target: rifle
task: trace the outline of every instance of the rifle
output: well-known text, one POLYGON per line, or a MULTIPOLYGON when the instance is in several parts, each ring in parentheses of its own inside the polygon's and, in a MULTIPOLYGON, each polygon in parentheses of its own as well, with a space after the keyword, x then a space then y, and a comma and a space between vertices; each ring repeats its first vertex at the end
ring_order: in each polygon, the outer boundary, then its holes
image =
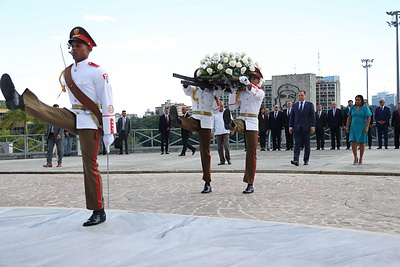
POLYGON ((224 88, 223 89, 228 92, 231 92, 231 88, 238 87, 241 85, 237 79, 232 78, 230 79, 223 75, 217 78, 203 78, 197 77, 199 78, 194 78, 174 73, 173 72, 173 77, 181 79, 181 83, 184 85, 188 85, 197 86, 203 89, 207 88, 213 90, 218 87, 224 88))

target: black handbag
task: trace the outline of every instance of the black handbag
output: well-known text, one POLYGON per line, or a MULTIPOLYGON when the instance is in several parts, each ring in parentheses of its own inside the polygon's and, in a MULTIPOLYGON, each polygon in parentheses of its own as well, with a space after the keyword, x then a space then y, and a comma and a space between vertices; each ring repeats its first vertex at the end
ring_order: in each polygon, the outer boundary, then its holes
POLYGON ((121 138, 117 137, 116 139, 115 137, 114 143, 114 147, 117 149, 121 149, 122 147, 122 143, 121 138))

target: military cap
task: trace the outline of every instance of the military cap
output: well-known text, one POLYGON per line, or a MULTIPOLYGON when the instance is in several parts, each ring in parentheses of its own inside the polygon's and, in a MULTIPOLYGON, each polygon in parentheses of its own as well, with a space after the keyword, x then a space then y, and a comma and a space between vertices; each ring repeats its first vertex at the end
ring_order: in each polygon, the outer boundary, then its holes
POLYGON ((70 39, 68 42, 70 45, 72 41, 77 41, 82 42, 86 44, 91 48, 97 46, 93 39, 85 29, 81 27, 76 27, 72 29, 70 33, 70 39))
POLYGON ((249 71, 248 74, 249 76, 253 75, 259 78, 260 79, 264 78, 263 77, 263 76, 260 70, 259 70, 256 66, 254 71, 249 71))

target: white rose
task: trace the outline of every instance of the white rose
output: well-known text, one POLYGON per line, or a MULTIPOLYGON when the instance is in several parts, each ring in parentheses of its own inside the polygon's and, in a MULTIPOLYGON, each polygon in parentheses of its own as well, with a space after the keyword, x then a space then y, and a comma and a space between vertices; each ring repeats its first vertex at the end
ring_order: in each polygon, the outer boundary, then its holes
POLYGON ((210 55, 208 53, 205 57, 206 60, 210 58, 210 55))
POLYGON ((207 68, 206 70, 209 75, 212 75, 213 72, 212 68, 207 68))
POLYGON ((244 58, 243 61, 244 64, 248 65, 249 63, 248 59, 246 58, 244 58))
POLYGON ((200 64, 204 65, 205 64, 205 60, 203 58, 200 62, 200 64))
POLYGON ((236 53, 237 57, 241 58, 242 56, 242 54, 240 53, 236 53))
POLYGON ((230 57, 234 57, 234 53, 230 52, 229 55, 230 57))
POLYGON ((217 61, 219 60, 219 56, 218 55, 214 55, 212 58, 212 60, 217 61))
POLYGON ((210 62, 209 60, 205 62, 207 66, 210 66, 211 64, 211 60, 210 62))
POLYGON ((202 72, 201 69, 198 69, 196 73, 196 75, 197 77, 201 76, 202 72))
POLYGON ((249 71, 255 71, 255 66, 254 65, 250 65, 249 69, 251 70, 249 71))
POLYGON ((232 69, 228 68, 224 71, 228 74, 231 75, 232 75, 233 72, 232 69))
POLYGON ((258 67, 259 67, 259 63, 257 62, 255 62, 255 66, 258 67))
POLYGON ((241 62, 237 62, 236 65, 236 67, 241 68, 242 66, 241 62))
POLYGON ((229 64, 229 66, 234 67, 236 66, 236 62, 234 61, 230 61, 229 64))
POLYGON ((229 54, 225 51, 224 51, 222 52, 221 53, 222 56, 227 56, 229 54))
POLYGON ((219 70, 222 70, 223 69, 223 65, 219 63, 217 66, 218 71, 219 70))
POLYGON ((225 64, 229 62, 229 59, 226 57, 223 58, 223 63, 225 63, 225 64))
POLYGON ((248 55, 244 52, 241 53, 243 58, 245 56, 248 55))
POLYGON ((248 58, 248 62, 251 63, 254 61, 250 58, 248 58))
POLYGON ((246 67, 242 67, 241 70, 241 74, 244 74, 246 71, 246 67))

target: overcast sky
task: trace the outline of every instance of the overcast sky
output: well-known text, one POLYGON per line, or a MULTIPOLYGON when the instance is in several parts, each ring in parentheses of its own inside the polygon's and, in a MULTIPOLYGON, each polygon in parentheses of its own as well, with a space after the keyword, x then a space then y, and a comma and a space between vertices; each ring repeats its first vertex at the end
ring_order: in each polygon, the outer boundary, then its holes
POLYGON ((340 75, 342 94, 341 105, 358 94, 366 95, 366 74, 361 62, 363 58, 375 59, 369 71, 369 97, 381 91, 396 92, 396 71, 395 28, 387 26, 386 21, 392 19, 385 12, 400 10, 400 2, 393 0, 312 1, 284 0, 277 1, 263 0, 202 0, 138 1, 134 0, 92 1, 42 1, 0 0, 0 72, 10 74, 19 92, 28 87, 44 102, 51 105, 58 102, 61 106, 69 106, 68 95, 64 94, 57 98, 61 90, 57 80, 64 67, 60 47, 60 43, 67 66, 72 63, 72 58, 67 52, 67 43, 70 30, 76 26, 83 26, 98 44, 88 58, 107 70, 113 88, 115 109, 119 112, 124 109, 141 117, 147 109, 152 110, 168 99, 190 105, 191 101, 182 91, 179 80, 171 76, 174 72, 191 76, 204 56, 216 52, 245 52, 261 65, 264 78, 269 79, 274 75, 313 73, 323 76, 340 75))

